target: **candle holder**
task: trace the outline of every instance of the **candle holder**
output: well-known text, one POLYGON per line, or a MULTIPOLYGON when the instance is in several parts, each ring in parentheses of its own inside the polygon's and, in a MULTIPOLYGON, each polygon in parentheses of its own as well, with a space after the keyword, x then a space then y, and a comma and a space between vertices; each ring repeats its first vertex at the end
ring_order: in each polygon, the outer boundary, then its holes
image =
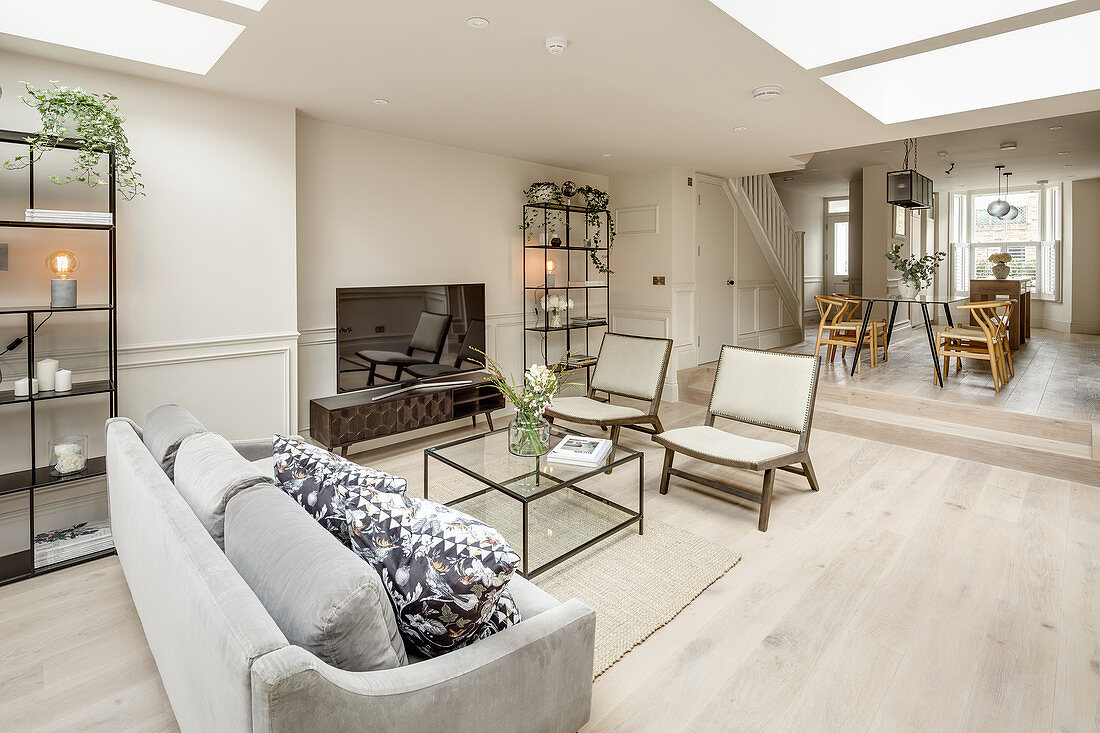
POLYGON ((87 465, 87 435, 67 435, 50 441, 50 476, 59 477, 74 475, 84 471, 87 465))

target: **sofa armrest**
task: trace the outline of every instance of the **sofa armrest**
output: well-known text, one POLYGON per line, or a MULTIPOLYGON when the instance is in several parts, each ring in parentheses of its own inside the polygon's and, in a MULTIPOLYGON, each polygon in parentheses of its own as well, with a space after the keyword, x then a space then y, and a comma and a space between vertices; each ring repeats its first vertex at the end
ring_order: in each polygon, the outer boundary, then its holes
POLYGON ((252 665, 253 724, 255 733, 307 733, 311 731, 368 728, 372 730, 399 730, 404 733, 475 732, 574 733, 589 719, 591 702, 595 611, 574 599, 471 645, 445 655, 395 669, 367 672, 349 672, 333 668, 298 646, 290 646, 262 655, 252 665))
POLYGON ((259 439, 253 439, 233 441, 230 442, 234 449, 244 458, 249 461, 255 461, 270 458, 273 454, 273 444, 271 438, 263 438, 259 439))

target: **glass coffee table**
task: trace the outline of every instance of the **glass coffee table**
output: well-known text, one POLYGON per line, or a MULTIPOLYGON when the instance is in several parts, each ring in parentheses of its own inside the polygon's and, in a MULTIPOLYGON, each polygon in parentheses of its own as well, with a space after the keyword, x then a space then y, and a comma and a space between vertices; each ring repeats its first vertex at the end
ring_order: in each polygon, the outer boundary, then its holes
MULTIPOLYGON (((520 457, 509 453, 507 427, 424 450, 424 496, 457 508, 498 529, 515 549, 522 547, 522 576, 532 578, 636 523, 640 535, 643 531, 644 454, 616 444, 601 464, 595 467, 577 466, 546 461, 546 457, 520 457), (632 461, 637 471, 637 510, 629 508, 607 497, 631 491, 633 474, 624 469, 632 461), (438 464, 436 480, 429 495, 429 466, 438 464), (438 478, 441 467, 448 475, 438 478)), ((584 434, 551 426, 551 449, 567 436, 584 434)))

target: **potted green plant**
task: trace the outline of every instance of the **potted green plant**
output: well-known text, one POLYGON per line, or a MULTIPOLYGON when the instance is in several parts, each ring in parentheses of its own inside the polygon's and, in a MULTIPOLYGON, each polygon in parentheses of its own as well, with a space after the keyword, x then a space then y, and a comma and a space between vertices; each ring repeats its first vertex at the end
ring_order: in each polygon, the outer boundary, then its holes
POLYGON ((911 256, 904 259, 900 253, 903 245, 899 242, 893 245, 890 251, 884 255, 894 266, 901 276, 898 286, 899 294, 904 298, 913 298, 921 291, 932 284, 940 262, 946 257, 946 253, 939 252, 921 257, 911 256))
MULTIPOLYGON (((605 192, 588 185, 577 187, 574 183, 575 190, 569 198, 580 195, 585 203, 585 217, 590 229, 590 243, 585 244, 593 249, 588 255, 599 273, 614 274, 600 256, 597 250, 602 240, 603 221, 601 217, 606 211, 607 217, 607 228, 606 237, 608 254, 610 254, 615 235, 615 225, 609 209, 609 195, 605 192)), ((565 206, 567 201, 562 188, 553 182, 535 182, 523 191, 529 204, 565 206)), ((538 227, 540 214, 538 209, 528 208, 525 212, 524 220, 519 228, 526 233, 538 227)), ((556 232, 556 227, 560 222, 558 218, 566 215, 556 209, 546 217, 546 240, 543 244, 550 244, 550 236, 556 232)))
POLYGON ((102 159, 112 148, 115 155, 116 189, 124 199, 129 200, 144 194, 140 174, 136 169, 124 128, 125 119, 120 113, 116 97, 111 93, 100 94, 64 86, 51 80, 51 86, 39 88, 27 82, 22 82, 28 94, 19 98, 40 113, 42 130, 25 138, 30 147, 28 154, 16 156, 2 165, 9 170, 22 169, 41 159, 44 154, 54 148, 58 138, 72 138, 80 143, 69 176, 50 175, 50 180, 58 185, 77 181, 93 187, 107 184, 106 174, 99 171, 102 159))

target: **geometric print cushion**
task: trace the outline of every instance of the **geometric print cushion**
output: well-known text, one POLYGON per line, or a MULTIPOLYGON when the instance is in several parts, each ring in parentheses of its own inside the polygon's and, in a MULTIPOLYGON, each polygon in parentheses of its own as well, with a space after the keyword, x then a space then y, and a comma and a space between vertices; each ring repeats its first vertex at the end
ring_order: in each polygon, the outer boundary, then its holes
POLYGON ((403 494, 407 486, 405 479, 356 464, 298 438, 273 435, 273 452, 275 460, 275 477, 278 485, 292 497, 329 531, 346 545, 350 542, 346 520, 346 506, 349 492, 367 488, 382 492, 403 494))
POLYGON ((435 502, 366 489, 350 495, 347 516, 352 548, 378 572, 396 611, 397 624, 406 643, 426 658, 438 656, 476 641, 519 621, 519 613, 505 589, 520 559, 497 530, 457 510, 435 502))

